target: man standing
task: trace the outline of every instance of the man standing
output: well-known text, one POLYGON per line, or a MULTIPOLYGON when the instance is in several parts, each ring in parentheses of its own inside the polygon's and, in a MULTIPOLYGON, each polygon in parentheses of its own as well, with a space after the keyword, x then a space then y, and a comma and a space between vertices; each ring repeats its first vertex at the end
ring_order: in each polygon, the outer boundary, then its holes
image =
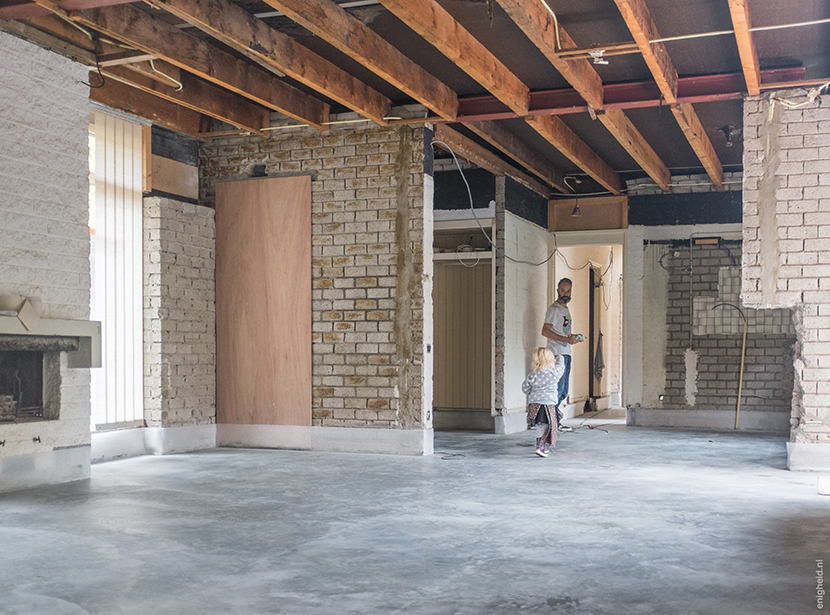
POLYGON ((572 354, 572 345, 583 341, 571 332, 571 316, 567 305, 571 298, 572 280, 563 277, 559 282, 557 288, 557 300, 547 310, 541 334, 548 339, 547 347, 555 355, 563 355, 565 362, 565 370, 558 384, 558 394, 557 413, 561 425, 562 413, 560 407, 562 403, 566 398, 568 393, 572 354))

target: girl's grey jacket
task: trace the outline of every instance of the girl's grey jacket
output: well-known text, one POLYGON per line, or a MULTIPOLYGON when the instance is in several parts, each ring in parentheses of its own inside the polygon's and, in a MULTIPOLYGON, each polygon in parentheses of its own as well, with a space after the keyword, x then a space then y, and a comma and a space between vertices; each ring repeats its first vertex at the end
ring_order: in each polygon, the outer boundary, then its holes
POLYGON ((563 355, 556 356, 556 363, 553 369, 549 368, 539 371, 531 372, 522 384, 522 390, 528 397, 528 404, 536 403, 555 406, 558 402, 558 383, 565 370, 565 361, 563 355))

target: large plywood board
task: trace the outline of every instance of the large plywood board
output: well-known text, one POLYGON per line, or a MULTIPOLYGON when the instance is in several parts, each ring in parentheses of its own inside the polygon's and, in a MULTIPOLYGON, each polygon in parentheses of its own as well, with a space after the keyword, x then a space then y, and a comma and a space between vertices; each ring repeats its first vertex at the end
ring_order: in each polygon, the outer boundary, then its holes
POLYGON ((311 426, 311 176, 281 177, 217 183, 216 213, 217 419, 219 423, 311 426))

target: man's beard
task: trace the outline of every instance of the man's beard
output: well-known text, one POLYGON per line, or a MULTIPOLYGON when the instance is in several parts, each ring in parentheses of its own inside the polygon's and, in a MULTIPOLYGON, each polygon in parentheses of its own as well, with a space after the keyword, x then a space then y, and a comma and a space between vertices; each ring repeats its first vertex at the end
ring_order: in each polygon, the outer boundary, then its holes
POLYGON ((559 300, 562 304, 567 304, 571 299, 571 297, 569 296, 561 296, 560 295, 559 300))

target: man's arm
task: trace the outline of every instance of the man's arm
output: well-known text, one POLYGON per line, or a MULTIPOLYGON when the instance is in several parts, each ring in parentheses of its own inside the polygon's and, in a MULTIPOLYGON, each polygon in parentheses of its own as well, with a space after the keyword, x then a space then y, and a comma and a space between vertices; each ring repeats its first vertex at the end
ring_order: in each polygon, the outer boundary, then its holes
POLYGON ((541 334, 546 338, 561 342, 567 343, 572 345, 577 343, 576 335, 572 334, 565 336, 561 335, 555 332, 551 323, 544 323, 541 334))

